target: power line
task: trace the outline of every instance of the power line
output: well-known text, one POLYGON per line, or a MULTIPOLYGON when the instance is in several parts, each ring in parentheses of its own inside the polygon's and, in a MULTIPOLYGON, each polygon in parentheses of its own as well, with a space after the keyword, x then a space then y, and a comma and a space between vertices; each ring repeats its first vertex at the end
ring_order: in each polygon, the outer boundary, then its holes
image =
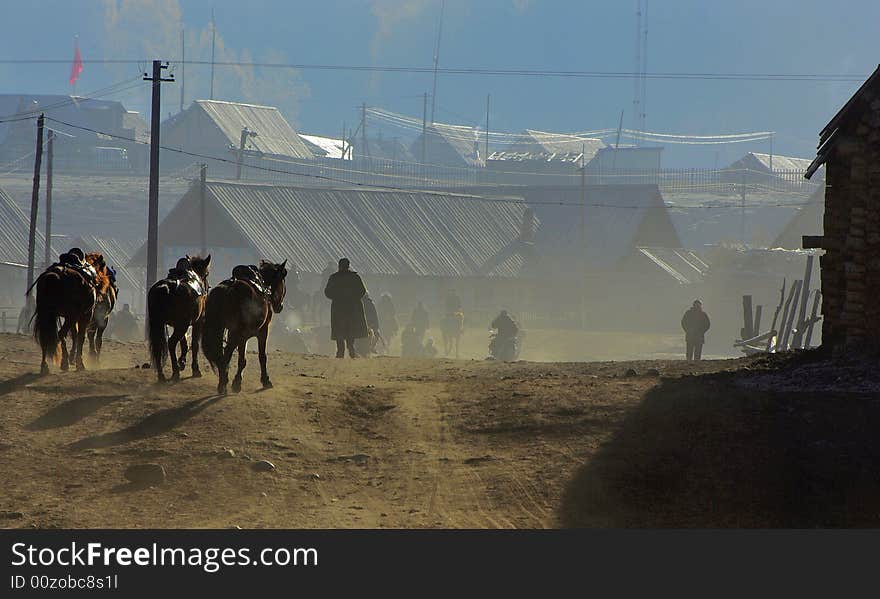
MULTIPOLYGON (((444 193, 448 195, 459 195, 470 200, 494 203, 509 203, 527 205, 536 205, 622 209, 644 209, 652 207, 651 205, 626 205, 593 203, 589 204, 557 201, 532 201, 517 197, 495 197, 466 194, 457 194, 453 191, 438 192, 431 190, 421 190, 377 184, 368 184, 322 175, 296 172, 287 170, 249 164, 248 168, 261 171, 317 179, 346 184, 350 186, 379 189, 409 193, 424 191, 431 193, 444 193)), ((230 164, 237 164, 235 160, 197 153, 178 148, 161 145, 160 149, 207 160, 230 164)), ((147 145, 148 143, 123 136, 69 123, 50 117, 44 118, 60 124, 126 141, 147 145)), ((742 203, 727 205, 703 205, 697 206, 675 205, 666 205, 670 208, 741 209, 742 203)), ((765 203, 745 204, 750 207, 799 207, 805 205, 804 201, 795 203, 779 203, 773 204, 765 203)))
MULTIPOLYGON (((452 75, 482 75, 505 76, 583 78, 626 78, 718 80, 769 81, 863 82, 867 76, 851 74, 791 73, 743 73, 721 72, 661 72, 645 73, 626 71, 548 70, 526 69, 497 69, 481 67, 438 67, 435 72, 452 75)), ((346 65, 229 61, 215 62, 199 60, 173 61, 178 64, 226 67, 278 68, 304 70, 422 73, 434 74, 435 70, 434 66, 346 65)), ((0 59, 0 64, 68 64, 70 59, 0 59)), ((143 64, 145 59, 90 59, 82 62, 97 64, 143 64)))

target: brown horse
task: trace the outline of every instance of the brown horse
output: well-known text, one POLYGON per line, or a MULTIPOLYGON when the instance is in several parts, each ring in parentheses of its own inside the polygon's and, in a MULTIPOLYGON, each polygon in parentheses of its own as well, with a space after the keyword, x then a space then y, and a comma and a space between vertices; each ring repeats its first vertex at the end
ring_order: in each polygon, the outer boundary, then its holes
POLYGON ((166 381, 163 370, 166 357, 170 354, 172 371, 171 380, 177 382, 180 378, 180 371, 185 368, 188 349, 185 335, 188 329, 192 326, 192 377, 197 378, 201 376, 198 360, 199 345, 201 341, 208 287, 207 280, 210 268, 211 256, 204 258, 187 256, 192 272, 196 275, 197 281, 191 281, 184 276, 180 278, 166 278, 156 282, 149 290, 147 296, 148 339, 153 365, 157 372, 158 382, 166 381), (181 343, 181 355, 176 357, 177 343, 181 343), (173 329, 171 336, 167 335, 166 325, 173 329))
POLYGON ((257 336, 262 388, 272 388, 266 365, 266 348, 270 322, 273 314, 282 312, 286 290, 284 281, 287 274, 286 260, 280 264, 261 261, 258 270, 264 289, 260 289, 260 282, 233 278, 222 282, 210 292, 207 302, 203 338, 203 351, 210 364, 219 373, 218 394, 225 394, 227 390, 229 364, 234 351, 238 350, 238 369, 232 384, 232 392, 241 392, 242 372, 246 365, 246 343, 252 337, 257 336), (225 348, 223 342, 224 332, 228 332, 225 348))
POLYGON ((97 274, 95 281, 96 301, 92 318, 87 328, 87 336, 89 344, 89 353, 95 360, 99 360, 103 341, 103 334, 109 323, 110 315, 116 304, 117 296, 117 291, 113 281, 110 269, 101 253, 90 253, 85 256, 86 260, 95 270, 97 274))
POLYGON ((60 346, 62 354, 60 368, 66 371, 72 358, 78 370, 84 370, 82 352, 87 328, 92 319, 96 302, 96 289, 91 277, 77 268, 65 264, 57 263, 46 269, 38 278, 35 284, 36 290, 36 306, 33 318, 34 322, 34 337, 42 349, 41 374, 49 373, 47 358, 55 360, 60 346), (73 345, 69 355, 65 338, 69 332, 73 337, 73 345), (63 321, 59 329, 59 320, 63 321))

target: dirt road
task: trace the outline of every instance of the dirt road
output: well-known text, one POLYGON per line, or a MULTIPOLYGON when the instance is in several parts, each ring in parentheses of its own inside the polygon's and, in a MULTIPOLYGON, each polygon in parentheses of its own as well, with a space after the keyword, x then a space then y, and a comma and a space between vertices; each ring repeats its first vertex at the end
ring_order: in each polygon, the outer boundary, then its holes
POLYGON ((101 368, 39 376, 36 348, 29 338, 0 334, 0 527, 277 527, 438 527, 679 526, 876 525, 878 492, 873 427, 880 418, 880 402, 855 394, 820 419, 805 397, 777 396, 736 386, 733 379, 760 367, 754 360, 705 361, 697 367, 681 361, 503 364, 481 361, 375 359, 354 361, 275 352, 268 362, 275 388, 261 392, 256 356, 250 357, 242 394, 216 397, 214 375, 159 386, 152 371, 134 367, 144 361, 143 347, 107 342, 101 368), (122 476, 128 465, 159 462, 168 473, 164 484, 146 488, 133 486, 122 476), (262 473, 253 467, 260 460, 271 460, 276 470, 262 473))

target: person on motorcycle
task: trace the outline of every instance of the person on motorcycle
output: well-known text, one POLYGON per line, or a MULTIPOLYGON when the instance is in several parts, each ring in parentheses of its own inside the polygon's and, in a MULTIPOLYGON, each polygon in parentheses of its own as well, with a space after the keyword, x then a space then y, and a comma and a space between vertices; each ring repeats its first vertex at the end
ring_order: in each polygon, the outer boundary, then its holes
POLYGON ((501 310, 498 316, 491 322, 491 328, 498 331, 490 344, 490 350, 493 355, 497 355, 497 351, 503 344, 513 342, 516 338, 519 331, 519 327, 512 317, 508 314, 506 310, 501 310))

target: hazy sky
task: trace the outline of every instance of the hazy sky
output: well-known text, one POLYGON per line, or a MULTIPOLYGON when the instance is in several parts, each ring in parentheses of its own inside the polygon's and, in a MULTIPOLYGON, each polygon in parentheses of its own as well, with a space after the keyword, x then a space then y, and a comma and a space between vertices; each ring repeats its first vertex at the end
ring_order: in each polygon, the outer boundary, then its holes
MULTIPOLYGON (((186 30, 186 59, 210 60, 210 10, 215 10, 218 35, 218 60, 348 65, 431 66, 441 0, 106 0, 4 2, 4 35, 0 40, 0 59, 71 59, 74 35, 78 33, 83 59, 179 59, 181 21, 186 30)), ((865 78, 880 63, 880 3, 876 0, 735 0, 649 0, 648 72, 851 74, 865 78)), ((440 62, 443 67, 601 71, 633 71, 635 59, 635 0, 447 0, 440 62)), ((648 80, 647 123, 651 131, 704 134, 765 130, 778 131, 774 152, 810 157, 819 130, 857 87, 859 83, 697 80, 648 80)), ((486 94, 492 94, 491 128, 515 132, 527 128, 568 132, 616 126, 621 109, 629 125, 634 85, 630 80, 440 75, 436 120, 466 124, 484 123, 486 94)), ((298 128, 309 133, 338 134, 344 121, 356 125, 361 102, 421 117, 423 92, 431 90, 431 74, 259 69, 217 67, 214 97, 279 105, 298 128)), ((0 92, 68 93, 69 64, 0 65, 0 92)), ((766 142, 745 145, 701 148, 667 148, 664 164, 674 166, 726 164, 749 150, 768 151, 766 142)), ((89 92, 138 75, 139 65, 87 64, 76 92, 89 92)), ((209 97, 209 67, 186 67, 186 100, 209 97)), ((112 96, 148 117, 146 84, 112 96)), ((163 114, 179 109, 180 83, 164 86, 163 114)))

